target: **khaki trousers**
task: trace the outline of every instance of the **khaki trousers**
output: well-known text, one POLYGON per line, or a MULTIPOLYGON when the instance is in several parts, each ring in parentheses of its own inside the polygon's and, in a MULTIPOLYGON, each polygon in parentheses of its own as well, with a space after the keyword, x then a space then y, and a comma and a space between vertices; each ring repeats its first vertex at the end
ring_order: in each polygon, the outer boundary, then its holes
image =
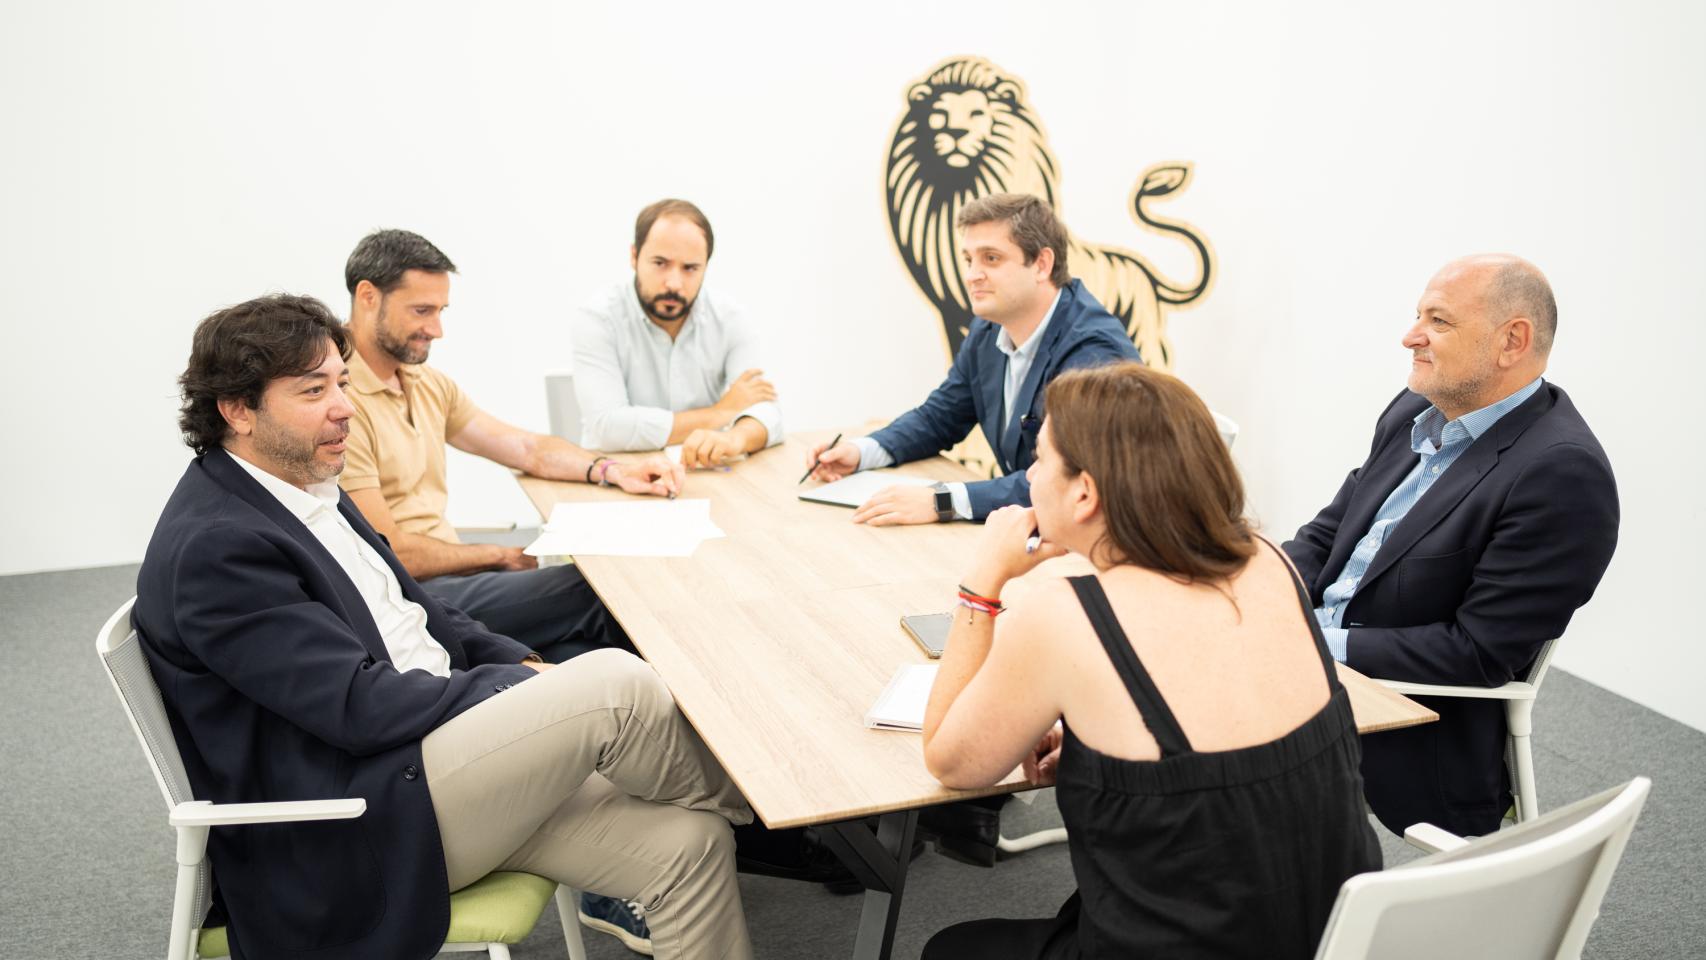
POLYGON ((441 834, 450 889, 457 890, 496 870, 524 870, 590 892, 642 903, 658 958, 750 958, 752 953, 736 879, 731 823, 748 824, 753 816, 735 786, 679 712, 666 686, 647 663, 622 651, 605 650, 585 654, 524 681, 470 709, 427 735, 422 744, 423 762, 441 834))

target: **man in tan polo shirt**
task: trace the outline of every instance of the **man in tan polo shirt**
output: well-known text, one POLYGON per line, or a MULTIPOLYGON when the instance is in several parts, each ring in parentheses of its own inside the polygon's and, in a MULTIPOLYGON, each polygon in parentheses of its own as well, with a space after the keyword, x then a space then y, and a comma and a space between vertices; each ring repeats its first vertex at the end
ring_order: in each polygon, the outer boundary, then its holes
POLYGON ((389 542, 405 568, 428 592, 500 633, 522 642, 554 663, 604 646, 632 647, 574 566, 540 567, 518 547, 462 543, 447 518, 445 443, 538 477, 613 485, 638 495, 669 495, 680 491, 683 469, 657 454, 618 461, 594 455, 560 438, 524 431, 481 411, 446 374, 426 364, 431 342, 443 335, 442 314, 448 306, 452 261, 424 237, 402 230, 380 230, 362 239, 346 263, 346 285, 352 296, 349 324, 355 348, 349 360, 353 406, 342 486, 365 517, 389 542))

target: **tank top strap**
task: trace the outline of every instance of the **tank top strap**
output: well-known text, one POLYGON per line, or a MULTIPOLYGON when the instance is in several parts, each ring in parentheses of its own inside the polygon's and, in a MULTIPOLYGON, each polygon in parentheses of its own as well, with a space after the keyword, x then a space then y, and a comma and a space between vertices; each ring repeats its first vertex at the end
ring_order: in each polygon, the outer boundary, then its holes
POLYGON ((1156 740, 1163 758, 1193 752, 1189 742, 1137 656, 1116 617, 1097 577, 1093 574, 1068 578, 1093 628, 1149 730, 1156 740))
POLYGON ((1278 555, 1282 564, 1288 572, 1297 594, 1304 618, 1308 626, 1326 675, 1330 692, 1340 686, 1334 660, 1326 644, 1322 630, 1317 619, 1306 588, 1294 566, 1278 547, 1264 537, 1257 537, 1278 555))

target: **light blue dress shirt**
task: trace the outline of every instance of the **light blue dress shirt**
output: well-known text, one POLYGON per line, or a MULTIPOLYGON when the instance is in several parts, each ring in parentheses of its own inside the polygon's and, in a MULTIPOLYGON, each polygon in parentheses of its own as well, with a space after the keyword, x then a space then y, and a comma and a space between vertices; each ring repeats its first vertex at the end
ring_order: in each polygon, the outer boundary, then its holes
MULTIPOLYGON (((1008 359, 1003 388, 1003 408, 1001 421, 1003 436, 1009 425, 1018 395, 1030 371, 1044 334, 1062 298, 1062 291, 1058 291, 1043 319, 1023 345, 1016 345, 1005 327, 997 333, 996 346, 1008 359)), ((856 437, 851 440, 861 453, 856 472, 890 466, 894 463, 893 457, 870 437, 856 437)), ((955 513, 959 519, 971 519, 973 515, 970 499, 964 482, 951 482, 946 484, 951 496, 955 513)))
POLYGON ((1407 514, 1441 475, 1481 436, 1502 417, 1532 396, 1541 386, 1543 378, 1537 378, 1505 399, 1447 422, 1439 409, 1431 405, 1414 418, 1411 447, 1419 456, 1415 467, 1388 497, 1375 516, 1370 528, 1357 544, 1335 581, 1323 592, 1322 606, 1314 610, 1329 651, 1341 663, 1347 656, 1348 630, 1342 626, 1345 610, 1388 534, 1407 514))

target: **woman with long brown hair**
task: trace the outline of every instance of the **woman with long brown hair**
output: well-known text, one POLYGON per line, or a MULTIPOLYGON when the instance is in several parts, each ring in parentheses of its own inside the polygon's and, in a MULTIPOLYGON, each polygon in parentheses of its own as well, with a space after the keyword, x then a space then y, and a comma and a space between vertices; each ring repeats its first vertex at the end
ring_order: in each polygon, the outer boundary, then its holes
POLYGON ((1290 565, 1245 519, 1242 483, 1206 406, 1177 378, 1131 363, 1064 374, 1049 386, 1037 458, 1029 473, 1033 508, 1010 507, 991 515, 969 572, 924 722, 925 759, 932 773, 950 787, 991 785, 1022 762, 1034 778, 1056 781, 1078 889, 1054 919, 977 921, 953 926, 933 937, 923 957, 1310 957, 1343 879, 1380 866, 1379 847, 1363 812, 1357 736, 1348 700, 1290 565), (1032 577, 1007 587, 1043 560, 1070 552, 1089 559, 1096 572, 1071 578, 1032 577))

